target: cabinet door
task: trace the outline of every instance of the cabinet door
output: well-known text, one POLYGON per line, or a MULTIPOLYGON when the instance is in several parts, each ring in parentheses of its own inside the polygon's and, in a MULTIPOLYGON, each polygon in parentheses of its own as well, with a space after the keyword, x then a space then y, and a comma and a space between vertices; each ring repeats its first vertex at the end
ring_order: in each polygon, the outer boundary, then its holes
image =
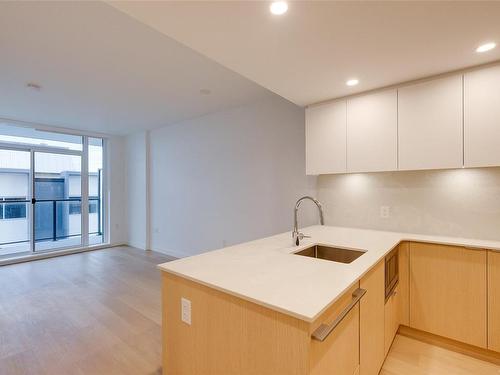
POLYGON ((367 290, 365 295, 360 302, 360 375, 377 375, 383 363, 385 355, 384 348, 384 302, 385 298, 384 293, 384 262, 382 261, 360 280, 360 288, 367 290))
POLYGON ((400 323, 400 285, 398 284, 394 289, 392 294, 385 303, 384 310, 384 356, 388 353, 399 327, 400 323))
POLYGON ((411 327, 480 347, 487 348, 487 254, 485 250, 476 250, 450 246, 432 244, 410 243, 410 323, 411 327))
POLYGON ((463 167, 463 122, 462 99, 462 76, 453 76, 416 84, 398 89, 398 110, 399 170, 405 170, 456 168, 463 167))
POLYGON ((489 251, 488 256, 488 335, 488 349, 500 352, 500 252, 489 251))
MULTIPOLYGON (((358 302, 336 327, 325 340, 321 342, 311 339, 310 356, 310 375, 353 375, 359 368, 359 306, 358 302)), ((316 321, 311 326, 311 333, 322 324, 331 324, 352 300, 352 293, 358 288, 356 286, 346 293, 316 321)))
POLYGON ((340 101, 311 107, 306 109, 306 120, 305 124, 306 142, 306 174, 311 175, 334 173, 346 173, 346 101, 340 101))
POLYGON ((500 65, 492 68, 484 69, 464 74, 464 164, 468 167, 495 166, 500 166, 500 65))
POLYGON ((347 103, 347 172, 363 172, 392 171, 397 170, 397 90, 390 90, 349 99, 347 103))
POLYGON ((409 242, 402 242, 399 246, 399 283, 398 287, 399 311, 399 324, 402 325, 409 326, 409 259, 409 242))

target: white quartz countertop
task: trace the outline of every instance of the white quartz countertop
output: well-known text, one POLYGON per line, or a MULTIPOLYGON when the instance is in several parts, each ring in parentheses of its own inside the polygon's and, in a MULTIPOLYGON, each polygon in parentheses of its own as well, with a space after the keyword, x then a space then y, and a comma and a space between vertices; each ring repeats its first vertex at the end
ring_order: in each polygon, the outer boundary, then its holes
POLYGON ((293 245, 290 231, 285 233, 162 264, 158 266, 162 271, 171 273, 269 308, 306 321, 312 322, 354 284, 392 249, 402 241, 415 241, 445 244, 500 251, 500 242, 493 241, 401 233, 326 226, 311 226, 300 230, 312 238, 303 239, 298 247, 293 245), (293 253, 317 244, 336 247, 362 250, 367 252, 351 263, 347 264, 295 255, 293 253))

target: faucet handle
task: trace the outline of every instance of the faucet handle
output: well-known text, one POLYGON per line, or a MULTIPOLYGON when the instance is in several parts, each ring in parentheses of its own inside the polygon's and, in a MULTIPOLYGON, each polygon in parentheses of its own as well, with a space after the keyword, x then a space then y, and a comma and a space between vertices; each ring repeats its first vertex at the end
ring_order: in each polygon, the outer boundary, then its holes
POLYGON ((297 246, 299 246, 300 240, 304 239, 305 238, 311 238, 311 236, 305 235, 304 234, 300 232, 295 232, 295 230, 292 234, 295 240, 296 247, 297 246))

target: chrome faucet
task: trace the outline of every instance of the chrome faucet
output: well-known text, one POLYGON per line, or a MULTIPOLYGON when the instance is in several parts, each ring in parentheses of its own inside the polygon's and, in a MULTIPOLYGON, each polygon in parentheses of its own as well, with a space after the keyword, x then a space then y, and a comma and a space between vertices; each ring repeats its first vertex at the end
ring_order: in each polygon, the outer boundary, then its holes
POLYGON ((316 205, 319 211, 321 225, 324 225, 324 220, 322 206, 320 202, 316 199, 310 196, 304 196, 297 201, 294 210, 294 227, 292 233, 292 237, 294 242, 296 246, 299 246, 300 242, 303 238, 310 238, 310 236, 305 235, 298 230, 298 210, 300 205, 302 201, 307 199, 313 201, 316 205))

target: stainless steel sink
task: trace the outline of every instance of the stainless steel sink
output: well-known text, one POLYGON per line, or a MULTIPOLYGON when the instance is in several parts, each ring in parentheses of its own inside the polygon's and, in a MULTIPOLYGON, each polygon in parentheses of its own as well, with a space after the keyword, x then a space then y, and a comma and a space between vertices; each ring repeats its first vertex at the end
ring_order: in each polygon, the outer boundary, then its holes
POLYGON ((339 248, 317 245, 305 249, 298 252, 294 253, 294 255, 298 255, 321 259, 348 264, 351 263, 365 253, 365 251, 348 249, 339 248))

